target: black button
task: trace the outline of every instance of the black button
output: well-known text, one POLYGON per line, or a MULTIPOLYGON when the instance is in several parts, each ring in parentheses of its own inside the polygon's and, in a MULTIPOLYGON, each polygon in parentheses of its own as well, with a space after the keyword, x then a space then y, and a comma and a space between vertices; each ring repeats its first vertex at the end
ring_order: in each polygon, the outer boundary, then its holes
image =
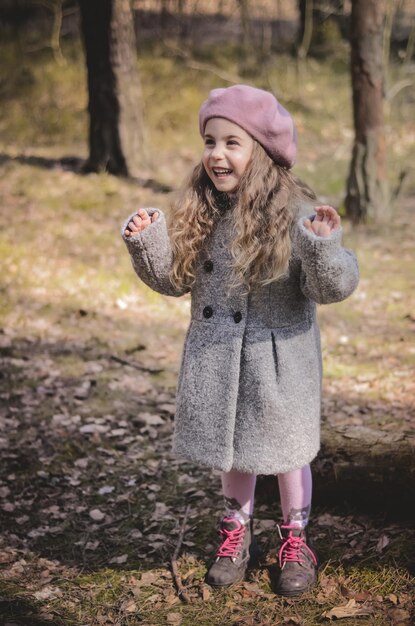
POLYGON ((213 268, 213 262, 210 260, 206 260, 204 264, 204 270, 207 272, 212 272, 213 268))
POLYGON ((242 319, 242 314, 240 312, 236 312, 233 316, 234 321, 235 323, 239 323, 242 319))
POLYGON ((212 307, 208 306, 206 306, 203 310, 203 316, 208 319, 209 317, 210 319, 213 315, 213 311, 212 307))

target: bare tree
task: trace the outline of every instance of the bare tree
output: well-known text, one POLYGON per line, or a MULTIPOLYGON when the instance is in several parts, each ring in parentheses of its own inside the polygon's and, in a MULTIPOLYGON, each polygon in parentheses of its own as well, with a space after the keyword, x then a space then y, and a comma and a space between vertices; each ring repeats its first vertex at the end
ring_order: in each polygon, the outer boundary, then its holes
POLYGON ((88 109, 90 118, 89 139, 89 157, 84 167, 85 171, 99 171, 106 170, 114 174, 138 176, 144 152, 144 126, 142 116, 141 92, 137 66, 136 46, 132 12, 129 0, 79 0, 81 12, 81 24, 87 64, 89 100, 88 109))
POLYGON ((355 137, 347 187, 346 208, 347 213, 354 223, 370 220, 379 220, 387 215, 389 206, 383 109, 384 87, 383 52, 383 32, 385 13, 385 0, 352 0, 351 29, 351 72, 355 137))
POLYGON ((246 52, 251 48, 252 42, 251 32, 250 11, 250 4, 249 0, 238 0, 239 9, 242 28, 243 40, 243 46, 246 52))
POLYGON ((338 38, 342 36, 340 31, 339 20, 344 14, 344 0, 297 0, 297 6, 299 14, 299 26, 297 38, 297 56, 300 60, 305 58, 313 47, 328 43, 332 43, 333 32, 333 28, 329 29, 330 39, 327 41, 327 26, 330 24, 337 24, 338 38))
POLYGON ((313 29, 313 0, 300 0, 298 1, 300 16, 300 25, 297 50, 297 55, 298 59, 303 59, 307 56, 311 41, 313 29))

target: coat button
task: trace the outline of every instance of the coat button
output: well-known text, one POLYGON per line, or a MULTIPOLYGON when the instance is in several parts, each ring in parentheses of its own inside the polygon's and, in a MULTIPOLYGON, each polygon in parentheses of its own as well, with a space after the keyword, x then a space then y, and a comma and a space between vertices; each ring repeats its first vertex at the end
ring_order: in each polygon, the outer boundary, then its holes
POLYGON ((206 306, 203 310, 203 316, 207 319, 212 317, 213 315, 213 311, 212 307, 208 306, 206 306))
POLYGON ((234 321, 235 323, 239 323, 242 319, 242 315, 241 312, 236 312, 233 316, 234 321))
POLYGON ((210 260, 206 260, 204 264, 204 269, 205 271, 211 273, 213 269, 213 262, 210 260))

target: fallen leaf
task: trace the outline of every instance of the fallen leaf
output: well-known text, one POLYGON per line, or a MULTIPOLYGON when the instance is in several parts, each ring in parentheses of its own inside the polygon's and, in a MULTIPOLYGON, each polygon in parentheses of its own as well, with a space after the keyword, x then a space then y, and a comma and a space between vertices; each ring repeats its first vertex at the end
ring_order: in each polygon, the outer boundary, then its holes
POLYGON ((171 415, 174 415, 176 410, 176 408, 175 404, 167 403, 162 404, 158 405, 159 410, 167 413, 171 415))
POLYGON ((38 591, 33 594, 36 599, 41 601, 44 600, 50 600, 55 598, 60 597, 63 595, 61 590, 59 588, 50 586, 47 586, 42 589, 38 591))
POLYGON ((142 574, 140 579, 137 584, 140 586, 148 586, 154 584, 159 579, 159 575, 157 573, 149 571, 150 572, 145 572, 142 574))
POLYGON ((263 591, 260 588, 257 583, 244 582, 243 585, 244 589, 253 595, 262 595, 263 591))
POLYGON ((172 624, 174 626, 179 626, 182 622, 182 615, 179 613, 172 613, 168 614, 166 619, 168 624, 172 624))
POLYGON ((339 619, 350 617, 371 615, 373 612, 373 608, 370 606, 362 606, 358 605, 354 599, 350 599, 346 605, 339 606, 324 612, 323 612, 322 616, 330 620, 334 618, 339 619))
POLYGON ((117 557, 114 557, 110 559, 109 563, 116 564, 122 564, 126 562, 128 558, 128 554, 124 554, 117 557))
POLYGON ((99 434, 103 434, 109 431, 111 427, 101 424, 97 424, 91 423, 80 427, 79 429, 80 433, 85 434, 94 434, 98 433, 99 434))
POLYGON ((125 613, 133 613, 137 611, 137 606, 134 600, 135 599, 127 599, 127 600, 123 602, 121 606, 121 610, 125 613))
POLYGON ((204 585, 202 588, 202 598, 204 602, 208 601, 211 595, 211 593, 210 589, 206 586, 204 585))
POLYGON ((168 593, 167 597, 166 595, 165 597, 165 601, 168 606, 172 606, 175 604, 179 604, 182 602, 181 601, 177 595, 173 593, 168 593))
POLYGON ((135 419, 135 422, 144 424, 148 426, 152 426, 161 425, 165 424, 165 422, 159 415, 155 415, 151 413, 139 413, 135 419))
POLYGON ((394 626, 410 626, 410 622, 411 616, 409 611, 405 609, 397 608, 393 608, 388 611, 388 615, 391 619, 391 624, 394 626))
POLYGON ((101 511, 98 509, 93 509, 89 512, 89 516, 95 521, 101 521, 105 518, 105 514, 101 511))
POLYGON ((383 534, 382 534, 379 539, 376 546, 376 551, 378 552, 382 552, 382 551, 390 542, 390 540, 387 535, 383 534))
POLYGON ((101 495, 105 495, 114 491, 114 486, 110 486, 106 485, 106 486, 101 487, 98 492, 100 496, 101 495))

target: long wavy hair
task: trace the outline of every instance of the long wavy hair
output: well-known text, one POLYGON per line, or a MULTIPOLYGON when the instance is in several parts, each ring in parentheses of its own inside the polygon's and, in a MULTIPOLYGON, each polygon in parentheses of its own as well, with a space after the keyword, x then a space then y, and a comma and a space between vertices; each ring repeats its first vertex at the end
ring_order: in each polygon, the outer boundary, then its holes
MULTIPOLYGON (((256 285, 266 285, 287 274, 291 250, 292 227, 296 216, 296 198, 316 199, 314 193, 286 169, 274 163, 259 144, 255 140, 251 157, 232 203, 232 223, 233 235, 231 244, 232 272, 230 287, 245 286, 248 292, 256 285)), ((222 214, 224 203, 229 200, 227 195, 216 191, 202 164, 198 163, 171 208, 169 220, 169 231, 173 252, 173 262, 170 279, 178 287, 191 287, 194 281, 197 259, 202 248, 209 239, 216 223, 222 214)))

